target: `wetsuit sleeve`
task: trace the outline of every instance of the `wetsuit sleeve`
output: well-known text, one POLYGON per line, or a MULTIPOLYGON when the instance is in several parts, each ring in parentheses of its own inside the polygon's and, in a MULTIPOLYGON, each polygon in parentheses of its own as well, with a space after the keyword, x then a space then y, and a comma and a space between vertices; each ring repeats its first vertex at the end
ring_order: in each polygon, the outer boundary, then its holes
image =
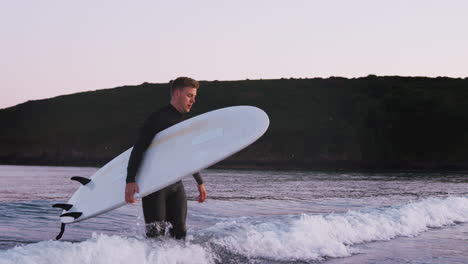
POLYGON ((193 176, 197 183, 199 185, 203 184, 203 179, 200 173, 198 172, 194 174, 193 175, 193 176))
POLYGON ((136 143, 133 148, 130 156, 128 165, 127 170, 127 174, 126 183, 135 182, 135 178, 141 163, 144 152, 146 151, 152 140, 159 125, 158 118, 150 117, 145 122, 141 130, 138 138, 136 143))

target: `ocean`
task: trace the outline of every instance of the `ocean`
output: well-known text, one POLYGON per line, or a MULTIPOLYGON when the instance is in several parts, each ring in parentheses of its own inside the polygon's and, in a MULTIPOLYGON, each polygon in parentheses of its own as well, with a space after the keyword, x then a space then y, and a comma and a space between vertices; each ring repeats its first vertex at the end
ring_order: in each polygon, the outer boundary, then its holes
POLYGON ((202 172, 208 192, 206 203, 198 203, 196 184, 192 177, 187 177, 184 182, 189 200, 187 240, 180 241, 169 238, 145 239, 141 201, 135 205, 128 205, 86 221, 68 225, 61 241, 53 240, 60 230, 59 210, 51 207, 55 203, 66 202, 79 184, 68 179, 73 176, 89 177, 98 169, 75 167, 16 166, 0 166, 0 263, 32 263, 36 264, 75 263, 289 263, 468 263, 468 177, 465 173, 441 172, 404 172, 396 173, 224 170, 209 169, 202 172))

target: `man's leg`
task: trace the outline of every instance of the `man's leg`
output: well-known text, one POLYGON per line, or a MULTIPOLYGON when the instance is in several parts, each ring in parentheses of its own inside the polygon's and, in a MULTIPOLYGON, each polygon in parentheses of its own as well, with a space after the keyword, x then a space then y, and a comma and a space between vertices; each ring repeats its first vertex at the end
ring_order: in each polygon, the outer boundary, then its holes
POLYGON ((187 232, 186 227, 187 205, 187 200, 183 184, 177 184, 177 188, 168 197, 166 205, 168 210, 167 211, 167 220, 171 223, 172 227, 170 231, 171 236, 177 239, 185 239, 186 234, 187 232))
POLYGON ((165 234, 166 224, 166 200, 167 192, 166 188, 156 192, 142 198, 142 202, 143 210, 146 226, 146 236, 150 238, 161 236, 165 234))

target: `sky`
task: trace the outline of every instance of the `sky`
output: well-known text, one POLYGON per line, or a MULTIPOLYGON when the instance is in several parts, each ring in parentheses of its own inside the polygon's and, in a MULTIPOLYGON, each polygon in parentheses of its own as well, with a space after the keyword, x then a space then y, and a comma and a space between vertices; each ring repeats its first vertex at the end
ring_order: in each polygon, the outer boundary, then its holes
POLYGON ((291 0, 238 0, 234 1, 216 0, 171 1, 91 0, 0 0, 0 109, 28 101, 85 91, 146 83, 166 83, 179 76, 189 76, 198 80, 227 80, 328 77, 337 76, 352 78, 372 74, 379 75, 468 77, 468 0, 291 0))

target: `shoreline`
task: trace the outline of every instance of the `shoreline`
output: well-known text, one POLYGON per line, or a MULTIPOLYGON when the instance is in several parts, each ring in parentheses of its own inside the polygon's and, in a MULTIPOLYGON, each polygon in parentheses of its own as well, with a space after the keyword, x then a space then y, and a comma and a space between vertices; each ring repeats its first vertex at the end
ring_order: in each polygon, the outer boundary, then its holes
MULTIPOLYGON (((332 172, 364 172, 368 173, 377 172, 399 173, 426 172, 430 173, 443 172, 468 173, 468 164, 452 164, 442 163, 438 164, 430 163, 384 163, 357 162, 339 161, 318 162, 274 161, 247 161, 225 160, 206 168, 208 169, 231 170, 248 170, 271 171, 309 171, 332 172)), ((11 166, 39 166, 62 167, 83 167, 100 168, 111 160, 101 161, 81 161, 83 160, 53 162, 44 160, 20 160, 10 161, 0 160, 0 165, 11 166)))

